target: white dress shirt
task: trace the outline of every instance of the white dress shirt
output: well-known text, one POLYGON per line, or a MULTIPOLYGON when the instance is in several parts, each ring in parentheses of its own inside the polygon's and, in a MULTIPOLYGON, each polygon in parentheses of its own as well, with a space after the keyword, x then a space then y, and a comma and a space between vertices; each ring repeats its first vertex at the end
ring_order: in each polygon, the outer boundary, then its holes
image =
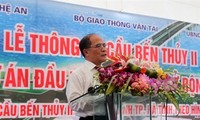
POLYGON ((100 95, 88 95, 88 96, 81 99, 81 98, 72 102, 69 102, 76 98, 88 92, 88 88, 93 86, 99 84, 98 81, 94 80, 93 77, 93 75, 98 71, 94 68, 95 66, 96 65, 88 61, 87 60, 84 64, 72 72, 73 73, 69 76, 68 85, 67 83, 66 93, 69 104, 72 110, 76 112, 74 113, 78 116, 82 117, 96 115, 105 115, 106 111, 105 106, 105 100, 104 102, 102 95, 100 98, 100 95), (100 100, 97 102, 95 101, 100 100), (101 100, 98 99, 101 98, 101 100))

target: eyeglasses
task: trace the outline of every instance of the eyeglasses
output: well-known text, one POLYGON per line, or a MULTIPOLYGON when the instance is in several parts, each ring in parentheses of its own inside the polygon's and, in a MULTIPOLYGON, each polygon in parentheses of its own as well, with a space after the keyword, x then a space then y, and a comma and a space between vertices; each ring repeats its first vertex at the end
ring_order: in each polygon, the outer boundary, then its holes
POLYGON ((99 43, 94 46, 90 46, 89 48, 95 48, 106 47, 106 43, 99 43))

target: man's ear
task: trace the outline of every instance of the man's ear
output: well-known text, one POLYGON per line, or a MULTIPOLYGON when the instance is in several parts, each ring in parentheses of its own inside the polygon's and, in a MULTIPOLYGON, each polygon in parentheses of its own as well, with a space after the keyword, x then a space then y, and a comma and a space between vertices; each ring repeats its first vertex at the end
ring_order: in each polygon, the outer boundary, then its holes
POLYGON ((88 50, 86 49, 84 49, 83 52, 86 57, 88 53, 88 50))

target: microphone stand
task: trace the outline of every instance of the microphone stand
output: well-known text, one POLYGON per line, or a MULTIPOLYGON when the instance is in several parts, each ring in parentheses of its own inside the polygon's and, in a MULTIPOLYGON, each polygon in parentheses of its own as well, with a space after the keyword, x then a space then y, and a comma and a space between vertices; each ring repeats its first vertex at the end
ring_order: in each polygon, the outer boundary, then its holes
POLYGON ((93 86, 95 87, 90 87, 88 88, 88 92, 70 101, 71 102, 73 102, 80 98, 85 96, 89 94, 92 94, 90 95, 95 94, 97 93, 98 90, 99 92, 99 88, 100 89, 104 86, 98 85, 93 86))

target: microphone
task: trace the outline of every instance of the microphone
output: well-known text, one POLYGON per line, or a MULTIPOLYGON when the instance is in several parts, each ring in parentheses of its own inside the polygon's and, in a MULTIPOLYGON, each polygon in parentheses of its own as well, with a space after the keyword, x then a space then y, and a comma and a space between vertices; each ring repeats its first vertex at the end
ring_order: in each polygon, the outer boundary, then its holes
POLYGON ((100 88, 101 90, 102 86, 103 85, 96 85, 93 87, 89 87, 88 90, 89 95, 90 94, 94 94, 98 92, 100 88))
POLYGON ((98 85, 93 86, 95 87, 90 87, 88 88, 88 92, 70 101, 71 102, 75 101, 80 98, 88 94, 95 94, 96 90, 96 86, 98 85))
MULTIPOLYGON (((91 95, 96 93, 102 88, 103 88, 103 85, 95 85, 94 87, 90 87, 88 88, 88 92, 70 101, 71 102, 72 102, 88 94, 92 94, 91 95)), ((107 86, 105 86, 105 88, 103 90, 105 91, 107 88, 107 86)))
POLYGON ((90 94, 94 94, 95 92, 95 91, 94 87, 89 87, 88 90, 89 95, 90 94))

